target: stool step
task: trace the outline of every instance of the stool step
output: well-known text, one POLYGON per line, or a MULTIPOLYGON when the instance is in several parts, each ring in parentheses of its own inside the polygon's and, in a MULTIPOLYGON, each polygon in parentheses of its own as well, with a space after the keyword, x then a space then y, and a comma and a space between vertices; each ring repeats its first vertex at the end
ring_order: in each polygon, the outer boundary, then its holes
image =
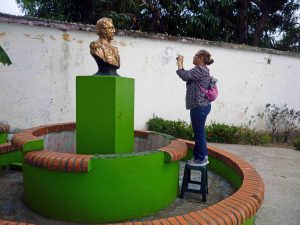
POLYGON ((206 202, 206 196, 208 192, 208 183, 207 170, 207 166, 200 167, 198 166, 192 166, 188 164, 186 164, 184 170, 184 175, 181 190, 180 198, 183 198, 185 192, 197 193, 202 194, 202 201, 205 202, 206 202), (199 181, 191 180, 191 171, 193 170, 200 171, 201 173, 201 181, 199 181), (200 188, 198 189, 194 189, 188 188, 189 183, 190 184, 195 184, 200 185, 200 188))
POLYGON ((189 183, 201 185, 201 182, 197 181, 190 180, 190 181, 187 182, 189 183))
POLYGON ((202 194, 202 191, 193 189, 186 189, 185 193, 186 192, 194 193, 198 193, 202 194))

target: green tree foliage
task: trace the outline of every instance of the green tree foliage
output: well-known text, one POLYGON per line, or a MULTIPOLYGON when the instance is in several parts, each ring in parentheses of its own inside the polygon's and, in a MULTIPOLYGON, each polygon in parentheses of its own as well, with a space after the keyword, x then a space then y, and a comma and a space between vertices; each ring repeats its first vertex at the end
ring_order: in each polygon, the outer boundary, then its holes
POLYGON ((8 66, 12 64, 12 63, 9 57, 3 48, 0 46, 0 64, 1 62, 4 66, 5 65, 7 64, 8 66))
POLYGON ((295 14, 300 8, 300 0, 294 0, 188 0, 186 1, 180 0, 87 0, 83 1, 77 0, 17 0, 18 4, 24 11, 26 15, 49 19, 94 24, 100 17, 107 16, 112 18, 117 28, 122 29, 139 30, 148 32, 163 33, 178 36, 186 36, 216 41, 220 41, 245 44, 299 52, 300 38, 299 32, 300 28, 299 21, 299 15, 295 14))

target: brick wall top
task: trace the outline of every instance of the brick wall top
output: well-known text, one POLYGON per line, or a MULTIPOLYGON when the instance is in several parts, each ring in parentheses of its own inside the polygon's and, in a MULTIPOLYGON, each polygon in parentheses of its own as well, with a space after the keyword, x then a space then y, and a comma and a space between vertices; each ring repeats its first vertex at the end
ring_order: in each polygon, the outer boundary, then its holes
POLYGON ((31 165, 41 168, 58 171, 75 172, 88 172, 89 170, 89 161, 91 160, 92 156, 93 155, 84 155, 65 153, 53 152, 45 150, 41 150, 43 151, 35 151, 27 153, 25 157, 25 162, 31 165))
POLYGON ((41 126, 28 129, 21 131, 24 133, 28 133, 33 135, 37 137, 45 135, 52 133, 57 133, 65 131, 74 131, 76 128, 76 124, 75 122, 71 122, 69 123, 60 123, 56 124, 46 125, 41 126))
POLYGON ((30 141, 39 140, 41 139, 40 136, 46 135, 51 133, 67 131, 72 131, 76 129, 76 125, 73 121, 72 123, 62 123, 50 125, 41 126, 28 129, 24 130, 21 132, 14 135, 12 139, 12 145, 16 148, 22 150, 23 150, 23 148, 24 144, 30 141))
MULTIPOLYGON (((159 150, 164 152, 165 154, 165 161, 170 162, 177 161, 182 159, 187 156, 188 150, 186 143, 183 142, 178 140, 171 140, 170 144, 169 144, 166 146, 160 148, 159 150)), ((134 132, 134 136, 137 137, 143 138, 147 138, 151 131, 143 130, 135 130, 134 132)))
MULTIPOLYGON (((255 47, 244 45, 234 44, 221 42, 211 41, 187 37, 178 37, 162 34, 153 34, 142 32, 134 31, 118 30, 116 35, 125 36, 130 36, 136 38, 144 38, 151 39, 172 41, 181 42, 187 44, 198 44, 208 46, 214 46, 224 48, 234 49, 241 50, 258 52, 262 52, 279 55, 283 55, 295 57, 300 58, 300 54, 289 52, 285 52, 271 49, 255 47)), ((37 26, 49 27, 65 31, 70 31, 75 30, 82 31, 95 32, 95 25, 86 25, 78 23, 68 23, 64 22, 47 20, 38 18, 21 16, 17 16, 8 14, 0 13, 0 22, 5 23, 10 23, 37 26)))
POLYGON ((5 220, 1 220, 0 218, 0 225, 36 225, 34 224, 24 223, 18 222, 14 222, 5 220))
POLYGON ((188 152, 188 150, 187 145, 183 142, 176 140, 172 140, 170 144, 166 146, 159 149, 159 150, 164 152, 167 156, 166 161, 177 161, 182 159, 187 156, 188 152))
POLYGON ((6 153, 18 150, 10 143, 6 143, 4 144, 0 144, 0 154, 6 153))

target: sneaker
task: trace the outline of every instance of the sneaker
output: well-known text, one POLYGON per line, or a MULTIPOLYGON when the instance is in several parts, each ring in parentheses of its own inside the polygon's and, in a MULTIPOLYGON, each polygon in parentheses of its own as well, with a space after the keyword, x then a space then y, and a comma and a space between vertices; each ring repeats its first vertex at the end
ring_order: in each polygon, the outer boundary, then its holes
POLYGON ((209 162, 207 158, 203 159, 205 160, 197 160, 193 159, 188 161, 187 163, 192 166, 207 166, 205 165, 209 164, 209 162))

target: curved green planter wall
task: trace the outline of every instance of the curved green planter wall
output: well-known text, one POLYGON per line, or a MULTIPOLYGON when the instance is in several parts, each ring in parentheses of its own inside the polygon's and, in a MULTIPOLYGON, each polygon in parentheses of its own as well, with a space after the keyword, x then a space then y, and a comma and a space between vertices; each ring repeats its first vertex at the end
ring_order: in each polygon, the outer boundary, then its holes
MULTIPOLYGON (((230 167, 224 163, 224 162, 213 157, 209 156, 209 163, 208 169, 219 175, 228 181, 237 189, 238 189, 241 187, 243 179, 240 176, 232 167, 230 167)), ((254 223, 254 218, 256 217, 253 217, 249 219, 244 223, 241 225, 253 225, 254 223)), ((189 151, 192 151, 190 148, 189 151)))
POLYGON ((1 133, 0 131, 0 144, 3 144, 7 142, 7 133, 1 133))
POLYGON ((95 156, 92 161, 92 169, 87 173, 76 173, 52 171, 31 166, 25 163, 23 167, 24 185, 24 199, 26 203, 30 208, 44 216, 69 221, 91 223, 101 223, 125 220, 144 216, 152 214, 164 208, 176 199, 178 190, 179 168, 179 162, 168 163, 164 162, 164 153, 157 151, 152 152, 126 155, 115 155, 111 157, 103 156, 103 158, 95 156))
POLYGON ((20 151, 15 151, 11 152, 0 154, 0 170, 2 166, 5 166, 10 164, 11 163, 21 163, 23 160, 22 152, 20 151))

